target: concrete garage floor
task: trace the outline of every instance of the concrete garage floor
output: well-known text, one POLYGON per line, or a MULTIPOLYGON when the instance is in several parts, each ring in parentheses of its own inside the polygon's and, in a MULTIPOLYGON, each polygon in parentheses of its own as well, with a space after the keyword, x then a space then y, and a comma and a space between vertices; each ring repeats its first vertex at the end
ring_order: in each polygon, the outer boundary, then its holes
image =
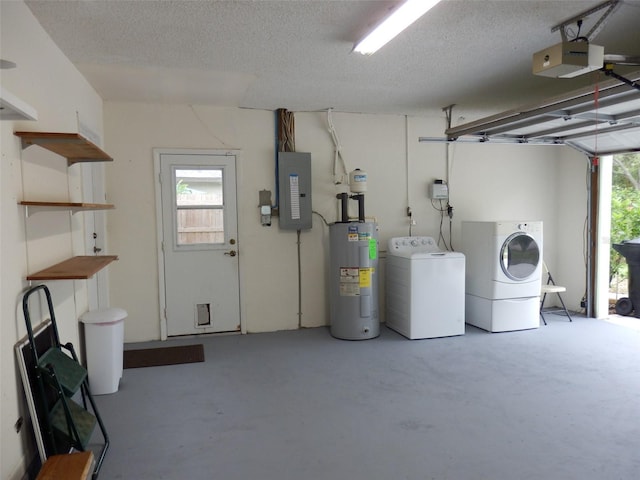
MULTIPOLYGON (((602 321, 575 316, 573 324, 560 315, 547 315, 548 326, 533 330, 493 334, 468 326, 463 337, 410 341, 383 326, 378 339, 356 342, 333 339, 326 328, 258 334, 191 338, 163 342, 162 346, 195 343, 204 343, 206 361, 202 363, 125 370, 119 393, 96 397, 112 442, 99 479, 333 480, 541 480, 623 480, 640 478, 640 331, 602 321)), ((153 347, 156 343, 126 345, 130 348, 153 347)))

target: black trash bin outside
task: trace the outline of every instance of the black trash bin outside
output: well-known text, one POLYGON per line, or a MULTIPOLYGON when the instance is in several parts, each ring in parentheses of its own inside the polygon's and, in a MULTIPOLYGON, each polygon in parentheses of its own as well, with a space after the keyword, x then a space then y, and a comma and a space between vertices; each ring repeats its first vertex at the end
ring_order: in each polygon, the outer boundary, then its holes
POLYGON ((633 313, 635 317, 640 318, 640 237, 632 240, 626 240, 619 244, 613 244, 612 247, 625 258, 627 263, 629 272, 628 285, 629 298, 620 298, 616 303, 616 313, 623 315, 629 315, 633 313))

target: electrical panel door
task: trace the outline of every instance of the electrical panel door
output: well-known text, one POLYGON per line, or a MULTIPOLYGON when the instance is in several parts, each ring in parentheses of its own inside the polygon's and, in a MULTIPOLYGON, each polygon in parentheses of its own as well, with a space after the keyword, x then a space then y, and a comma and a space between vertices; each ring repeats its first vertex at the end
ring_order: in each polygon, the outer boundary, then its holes
POLYGON ((278 152, 279 216, 279 225, 281 229, 292 230, 302 230, 312 228, 311 177, 311 153, 278 152))

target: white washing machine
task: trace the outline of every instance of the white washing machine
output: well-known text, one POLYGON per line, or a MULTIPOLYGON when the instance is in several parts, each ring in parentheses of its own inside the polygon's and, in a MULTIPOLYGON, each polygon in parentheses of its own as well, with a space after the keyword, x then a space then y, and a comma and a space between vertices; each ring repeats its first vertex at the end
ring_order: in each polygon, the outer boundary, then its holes
POLYGON ((386 267, 386 325, 409 339, 421 339, 463 335, 465 330, 465 315, 464 310, 465 256, 459 252, 440 251, 432 237, 399 237, 389 240, 386 267))
POLYGON ((511 221, 471 222, 462 222, 462 250, 466 257, 466 322, 490 332, 498 332, 539 328, 539 307, 543 253, 543 231, 542 222, 511 221))

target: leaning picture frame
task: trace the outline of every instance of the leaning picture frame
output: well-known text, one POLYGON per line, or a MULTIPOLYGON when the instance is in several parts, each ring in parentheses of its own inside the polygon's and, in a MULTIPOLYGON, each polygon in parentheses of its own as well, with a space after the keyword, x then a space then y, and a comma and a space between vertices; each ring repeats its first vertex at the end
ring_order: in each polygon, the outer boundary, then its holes
POLYGON ((38 395, 38 389, 37 380, 35 377, 35 368, 32 348, 36 348, 39 356, 54 344, 54 335, 51 319, 46 319, 34 329, 33 335, 35 345, 32 345, 27 335, 15 344, 15 351, 27 404, 33 427, 37 447, 41 462, 44 464, 47 458, 47 453, 45 444, 42 433, 41 415, 39 414, 38 395))

